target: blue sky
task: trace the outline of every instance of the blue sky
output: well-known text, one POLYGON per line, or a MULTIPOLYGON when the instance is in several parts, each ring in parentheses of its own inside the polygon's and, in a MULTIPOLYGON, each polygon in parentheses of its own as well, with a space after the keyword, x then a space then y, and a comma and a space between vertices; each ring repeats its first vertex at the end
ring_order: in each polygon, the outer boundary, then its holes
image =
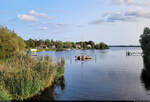
POLYGON ((102 41, 111 45, 122 44, 139 45, 139 37, 142 33, 145 26, 150 27, 150 0, 1 0, 0 13, 0 25, 6 26, 10 29, 14 30, 17 34, 25 39, 30 39, 28 38, 37 39, 50 39, 66 41, 87 41, 92 40, 98 43, 102 41))

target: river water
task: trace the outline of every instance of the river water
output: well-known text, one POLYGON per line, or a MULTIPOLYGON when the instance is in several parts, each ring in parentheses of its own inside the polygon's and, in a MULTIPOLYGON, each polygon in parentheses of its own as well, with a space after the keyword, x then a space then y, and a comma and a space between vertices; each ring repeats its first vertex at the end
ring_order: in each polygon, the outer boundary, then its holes
MULTIPOLYGON (((150 92, 146 87, 144 81, 142 81, 141 76, 142 71, 144 67, 143 62, 142 56, 140 55, 126 56, 126 51, 137 52, 142 52, 141 48, 139 47, 111 47, 110 49, 106 50, 79 50, 63 51, 57 52, 53 51, 41 52, 38 53, 38 57, 39 56, 47 55, 50 56, 55 60, 57 60, 61 58, 61 57, 65 58, 66 64, 65 63, 64 83, 64 87, 56 87, 53 91, 53 96, 54 100, 150 100, 150 92), (92 56, 92 60, 81 61, 75 60, 75 56, 80 55, 82 54, 92 56)), ((47 95, 42 95, 43 100, 44 99, 48 99, 51 98, 47 95)), ((48 92, 45 93, 48 94, 48 92)))

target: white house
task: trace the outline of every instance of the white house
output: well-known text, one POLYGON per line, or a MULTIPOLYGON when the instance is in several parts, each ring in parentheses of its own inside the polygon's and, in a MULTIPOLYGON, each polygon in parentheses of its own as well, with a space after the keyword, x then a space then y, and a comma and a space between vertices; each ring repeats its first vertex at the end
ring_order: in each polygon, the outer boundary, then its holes
POLYGON ((87 48, 92 48, 90 44, 89 45, 88 43, 87 48))
POLYGON ((35 49, 31 48, 30 51, 33 52, 37 52, 37 49, 35 49))
POLYGON ((37 49, 35 48, 30 48, 31 54, 33 56, 37 56, 37 49))

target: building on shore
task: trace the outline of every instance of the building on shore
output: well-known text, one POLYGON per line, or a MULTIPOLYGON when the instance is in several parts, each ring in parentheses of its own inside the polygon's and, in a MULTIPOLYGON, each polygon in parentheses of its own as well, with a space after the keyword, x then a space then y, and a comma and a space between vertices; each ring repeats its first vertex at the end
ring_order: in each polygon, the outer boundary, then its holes
POLYGON ((76 49, 81 49, 81 48, 80 44, 76 44, 76 49))
POLYGON ((93 47, 89 44, 88 43, 87 48, 91 48, 93 47))
POLYGON ((31 55, 37 55, 37 49, 35 48, 31 48, 29 49, 31 53, 31 55))

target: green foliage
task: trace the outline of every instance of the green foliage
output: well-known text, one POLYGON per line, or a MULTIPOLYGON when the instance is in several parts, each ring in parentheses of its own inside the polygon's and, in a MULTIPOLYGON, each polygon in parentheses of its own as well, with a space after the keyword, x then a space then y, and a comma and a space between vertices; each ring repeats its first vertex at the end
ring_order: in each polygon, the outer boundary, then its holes
POLYGON ((30 57, 30 56, 21 55, 17 55, 15 56, 14 56, 5 61, 6 62, 1 65, 0 66, 0 76, 1 83, 0 81, 0 86, 5 86, 1 89, 4 91, 0 91, 4 94, 0 95, 0 101, 3 100, 11 100, 9 99, 22 100, 31 97, 35 95, 40 91, 48 87, 53 83, 55 79, 57 79, 62 76, 63 76, 64 72, 64 65, 65 61, 63 60, 58 61, 57 63, 53 63, 51 58, 47 56, 43 57, 40 57, 36 59, 30 57), (8 97, 9 96, 11 97, 8 97))
POLYGON ((64 44, 64 48, 72 48, 72 43, 68 41, 66 42, 64 42, 63 46, 64 44))
POLYGON ((95 45, 97 46, 94 48, 99 49, 108 49, 109 48, 108 45, 107 45, 103 42, 100 43, 95 45))
POLYGON ((38 52, 46 51, 44 49, 37 49, 37 53, 38 52))
POLYGON ((61 41, 56 41, 56 45, 55 43, 56 48, 63 48, 63 42, 61 41))
POLYGON ((92 41, 87 41, 73 42, 66 41, 66 42, 59 41, 47 40, 49 39, 43 40, 36 40, 30 39, 26 41, 25 41, 27 45, 28 48, 33 47, 31 48, 35 48, 36 47, 41 50, 42 49, 46 49, 45 48, 39 48, 37 47, 43 47, 44 46, 48 47, 47 49, 56 49, 58 51, 62 51, 69 48, 72 49, 72 48, 76 48, 76 45, 80 45, 81 47, 81 49, 108 49, 108 46, 104 43, 103 42, 99 44, 96 44, 92 41), (57 48, 52 48, 52 46, 54 46, 57 48))
POLYGON ((144 56, 149 56, 150 54, 150 29, 146 27, 144 30, 143 34, 140 36, 140 40, 142 51, 143 49, 144 56))
POLYGON ((58 62, 57 63, 58 67, 57 65, 57 72, 55 77, 55 81, 56 81, 63 76, 64 72, 64 70, 62 66, 66 63, 65 62, 64 58, 60 58, 62 59, 58 62))
POLYGON ((62 48, 57 48, 56 51, 64 51, 66 49, 62 48))
POLYGON ((149 70, 150 64, 150 29, 146 27, 144 30, 143 34, 140 36, 140 41, 139 39, 141 46, 141 47, 143 51, 144 57, 143 55, 145 67, 148 68, 149 71, 150 69, 149 70))
POLYGON ((0 101, 7 101, 11 100, 11 99, 7 91, 1 86, 0 87, 0 101))
POLYGON ((24 41, 21 37, 17 36, 17 34, 13 31, 12 31, 5 27, 0 27, 0 58, 4 58, 9 57, 15 55, 19 53, 24 53, 25 48, 25 44, 24 41))

